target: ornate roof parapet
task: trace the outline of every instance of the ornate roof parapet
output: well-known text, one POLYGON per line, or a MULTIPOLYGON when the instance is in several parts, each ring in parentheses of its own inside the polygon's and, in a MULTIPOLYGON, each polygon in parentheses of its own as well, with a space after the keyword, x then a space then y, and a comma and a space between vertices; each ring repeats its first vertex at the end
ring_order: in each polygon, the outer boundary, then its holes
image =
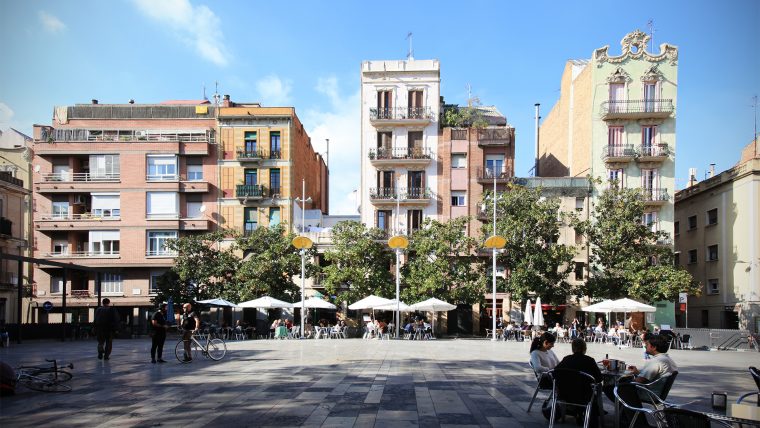
POLYGON ((649 35, 637 29, 633 32, 626 35, 621 41, 621 55, 617 56, 610 56, 608 53, 609 45, 605 46, 594 51, 594 58, 599 68, 605 62, 616 64, 621 63, 628 59, 642 59, 651 62, 660 62, 664 60, 669 60, 671 65, 676 65, 678 57, 678 47, 666 43, 660 44, 660 54, 654 55, 646 50, 647 43, 651 39, 649 35))

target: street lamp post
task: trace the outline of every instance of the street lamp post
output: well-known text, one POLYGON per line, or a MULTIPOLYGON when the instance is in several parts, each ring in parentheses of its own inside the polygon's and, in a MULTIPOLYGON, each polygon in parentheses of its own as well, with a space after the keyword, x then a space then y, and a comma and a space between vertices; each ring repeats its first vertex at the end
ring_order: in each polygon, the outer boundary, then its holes
POLYGON ((492 200, 493 204, 493 234, 485 242, 484 247, 492 249, 492 255, 493 259, 492 263, 492 341, 496 341, 496 265, 497 250, 503 248, 506 244, 506 238, 503 237, 496 234, 496 172, 494 167, 493 176, 494 176, 493 191, 493 196, 492 200))
POLYGON ((306 198, 305 193, 305 178, 302 181, 302 198, 296 198, 295 201, 301 203, 302 218, 301 229, 301 235, 293 239, 292 244, 298 249, 301 256, 301 314, 300 335, 302 339, 304 337, 305 305, 304 301, 305 285, 305 260, 306 250, 312 247, 313 243, 309 238, 303 235, 305 232, 305 203, 312 201, 311 197, 306 198))
POLYGON ((399 226, 400 204, 400 192, 397 185, 396 190, 397 207, 396 208, 396 235, 390 238, 388 242, 390 248, 394 249, 396 260, 396 299, 395 322, 395 333, 397 339, 399 336, 400 312, 400 255, 403 249, 407 248, 409 243, 408 239, 402 235, 399 226))

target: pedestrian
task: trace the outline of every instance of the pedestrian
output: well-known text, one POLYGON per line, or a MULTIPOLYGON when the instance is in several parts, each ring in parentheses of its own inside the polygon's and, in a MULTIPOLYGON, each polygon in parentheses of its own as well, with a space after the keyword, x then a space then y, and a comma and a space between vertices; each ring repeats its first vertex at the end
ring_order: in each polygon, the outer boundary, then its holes
POLYGON ((94 318, 94 322, 98 344, 98 359, 102 359, 109 360, 112 349, 112 342, 119 325, 119 317, 118 312, 115 307, 111 306, 109 298, 102 299, 102 306, 97 309, 94 318))
POLYGON ((168 305, 164 302, 153 316, 151 322, 153 331, 151 353, 151 363, 163 363, 167 362, 162 358, 163 347, 166 339, 167 331, 169 327, 166 318, 168 305))
POLYGON ((182 306, 184 311, 182 325, 183 331, 184 351, 184 361, 188 362, 192 361, 191 348, 191 339, 193 334, 197 331, 201 324, 199 317, 192 309, 192 303, 186 303, 182 306))

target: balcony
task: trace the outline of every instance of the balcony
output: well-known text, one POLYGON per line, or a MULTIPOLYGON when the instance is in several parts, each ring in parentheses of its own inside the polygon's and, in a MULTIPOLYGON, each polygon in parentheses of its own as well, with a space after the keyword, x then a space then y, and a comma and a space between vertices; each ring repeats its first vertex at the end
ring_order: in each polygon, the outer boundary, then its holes
POLYGON ((53 258, 58 259, 69 259, 96 258, 101 259, 105 258, 110 259, 117 259, 121 257, 119 251, 102 252, 86 251, 63 251, 61 252, 53 252, 43 253, 43 257, 53 258))
POLYGON ((393 107, 389 108, 370 108, 370 122, 376 126, 387 126, 391 125, 402 126, 424 126, 430 123, 434 120, 434 116, 430 107, 393 107))
POLYGON ((64 213, 44 213, 39 216, 35 223, 35 229, 42 231, 84 230, 101 229, 111 229, 114 227, 113 222, 121 220, 119 213, 113 213, 102 214, 84 213, 80 214, 64 213))
POLYGON ((477 131, 478 141, 478 147, 493 147, 508 146, 513 140, 514 128, 495 128, 493 129, 480 129, 477 131))
POLYGON ((493 183, 494 179, 496 180, 497 184, 504 184, 508 183, 512 179, 509 169, 505 166, 495 168, 481 167, 476 168, 476 175, 477 179, 480 184, 486 184, 493 183))
POLYGON ((167 131, 155 130, 146 130, 82 129, 78 128, 56 129, 48 127, 41 127, 40 139, 36 141, 35 153, 39 155, 62 153, 83 153, 92 152, 92 144, 113 144, 126 143, 132 145, 142 145, 147 148, 165 150, 169 152, 190 155, 209 155, 209 144, 215 143, 215 131, 210 129, 195 129, 167 131))
POLYGON ((634 159, 636 155, 633 144, 626 144, 624 145, 608 145, 603 147, 602 152, 602 158, 607 163, 627 163, 634 159))
POLYGON ((86 192, 102 190, 111 190, 118 189, 118 184, 121 180, 119 173, 94 174, 88 172, 74 173, 68 172, 66 173, 50 173, 40 174, 42 180, 35 183, 36 190, 41 193, 58 193, 81 192, 86 192))
POLYGON ((667 144, 656 144, 658 145, 642 146, 637 149, 637 162, 662 162, 668 159, 671 154, 671 150, 667 144))
POLYGON ((193 180, 193 181, 180 181, 179 191, 186 193, 206 193, 210 191, 210 186, 208 182, 200 180, 198 181, 193 180))
POLYGON ((423 167, 428 165, 431 161, 432 157, 432 153, 430 149, 419 147, 405 148, 407 147, 396 147, 394 148, 382 148, 370 149, 369 154, 369 158, 373 167, 390 166, 414 166, 423 167))
POLYGON ((650 100, 641 99, 637 100, 624 100, 606 101, 601 104, 601 116, 603 120, 624 119, 666 118, 670 117, 674 111, 673 103, 672 99, 656 99, 650 100))
POLYGON ((179 226, 179 230, 198 231, 206 231, 210 230, 210 220, 203 218, 196 218, 194 219, 180 219, 179 226))
POLYGON ((670 198, 666 188, 642 188, 642 199, 646 205, 653 206, 661 206, 669 202, 670 198))
POLYGON ((146 257, 155 258, 173 258, 177 256, 177 253, 174 251, 166 249, 163 249, 159 250, 147 250, 145 254, 146 257))
POLYGON ((370 188, 370 202, 376 205, 393 205, 398 202, 401 205, 425 205, 429 203, 432 197, 430 190, 426 188, 417 187, 407 188, 382 187, 380 188, 370 188))
POLYGON ((266 187, 262 185, 237 185, 235 194, 237 198, 241 200, 241 202, 245 203, 249 201, 257 201, 262 199, 268 196, 268 193, 266 187))

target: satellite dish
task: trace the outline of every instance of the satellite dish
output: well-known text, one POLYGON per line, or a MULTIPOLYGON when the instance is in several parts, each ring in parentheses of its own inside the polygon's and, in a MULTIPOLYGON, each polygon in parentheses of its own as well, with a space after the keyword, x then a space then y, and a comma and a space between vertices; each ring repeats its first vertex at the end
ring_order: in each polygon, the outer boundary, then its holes
POLYGON ((39 172, 41 168, 39 164, 38 164, 34 166, 34 172, 39 173, 39 172))
POLYGON ((199 208, 200 213, 205 213, 206 209, 206 206, 205 205, 201 205, 200 210, 199 208))

